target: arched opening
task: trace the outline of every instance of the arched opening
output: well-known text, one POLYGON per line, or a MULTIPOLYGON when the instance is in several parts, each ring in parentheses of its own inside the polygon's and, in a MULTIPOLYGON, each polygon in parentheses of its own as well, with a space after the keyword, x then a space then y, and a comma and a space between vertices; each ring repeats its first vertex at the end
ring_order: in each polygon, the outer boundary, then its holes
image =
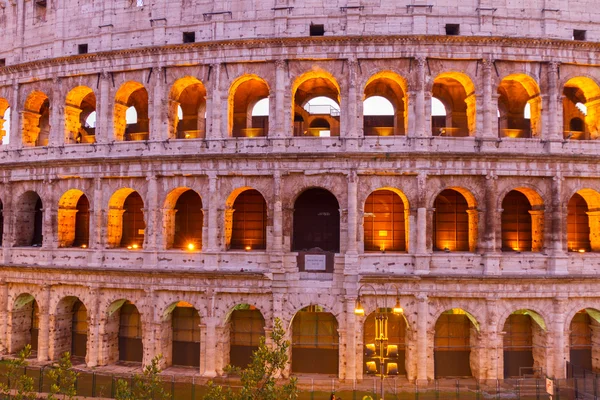
POLYGON ((576 313, 570 323, 569 336, 569 351, 570 349, 569 359, 573 369, 579 371, 584 370, 597 372, 600 368, 600 363, 598 358, 599 350, 595 344, 600 342, 600 311, 593 309, 582 309, 576 313))
POLYGON ((196 78, 187 76, 176 81, 171 89, 169 99, 169 124, 171 131, 170 138, 187 139, 204 138, 206 131, 206 89, 200 80, 196 78))
POLYGON ((434 108, 432 103, 432 112, 431 127, 433 136, 444 136, 461 137, 473 135, 475 131, 475 111, 476 103, 474 86, 469 77, 461 73, 455 72, 447 72, 439 75, 435 78, 432 89, 432 102, 434 98, 440 101, 444 105, 445 111, 445 115, 433 115, 434 108))
POLYGON ((35 298, 30 294, 26 293, 18 296, 14 303, 9 316, 11 321, 7 325, 10 329, 9 354, 17 353, 27 345, 31 345, 33 356, 37 352, 38 346, 39 320, 39 308, 35 298))
POLYGON ((14 231, 15 239, 15 247, 25 246, 40 247, 43 241, 43 205, 41 199, 38 194, 32 191, 26 191, 19 199, 16 204, 18 205, 16 222, 17 224, 14 231))
POLYGON ((142 326, 140 313, 135 305, 128 301, 123 300, 118 310, 119 311, 114 313, 118 315, 118 361, 142 362, 143 356, 142 326))
POLYGON ((232 84, 229 97, 229 128, 232 137, 256 137, 267 136, 269 124, 269 120, 268 107, 266 115, 253 115, 253 111, 256 105, 261 101, 268 100, 270 90, 266 82, 257 76, 253 75, 248 75, 239 78, 232 84))
POLYGON ((339 203, 333 194, 325 189, 317 188, 313 188, 305 191, 297 198, 294 205, 293 224, 293 236, 292 251, 311 250, 309 249, 319 248, 324 251, 335 252, 339 252, 340 246, 340 220, 339 203))
POLYGON ((464 196, 456 190, 446 189, 439 194, 434 202, 433 225, 434 249, 437 251, 470 251, 470 242, 469 238, 470 228, 469 213, 468 215, 469 206, 464 196))
POLYGON ((107 237, 108 248, 123 247, 130 249, 141 249, 144 243, 145 224, 143 211, 144 205, 142 198, 137 192, 129 188, 123 188, 114 193, 109 202, 107 237))
POLYGON ((530 77, 524 74, 513 74, 504 78, 501 82, 498 88, 498 106, 499 114, 498 123, 499 137, 524 138, 539 137, 541 126, 540 127, 541 115, 541 101, 539 85, 530 77))
POLYGON ((452 377, 472 377, 478 365, 472 361, 476 347, 479 327, 474 317, 462 309, 451 309, 442 313, 438 319, 435 326, 434 347, 434 357, 435 375, 436 379, 452 377))
POLYGON ((239 304, 234 308, 229 317, 229 325, 230 333, 229 337, 230 345, 230 357, 229 364, 236 367, 245 368, 250 364, 252 355, 258 348, 261 338, 265 336, 265 321, 261 312, 253 306, 248 304, 239 304))
POLYGON ((51 330, 53 334, 53 350, 52 359, 58 359, 66 352, 70 352, 71 356, 79 358, 79 361, 84 361, 87 353, 88 323, 87 309, 84 305, 77 297, 70 296, 62 299, 58 303, 52 320, 53 326, 51 330))
POLYGON ((389 71, 385 71, 372 76, 365 86, 363 106, 363 114, 364 136, 383 136, 402 135, 406 134, 407 128, 407 112, 406 83, 404 79, 395 73, 389 71))
POLYGON ((124 141, 149 140, 148 94, 148 92, 142 84, 137 82, 130 81, 123 84, 117 92, 115 98, 114 116, 113 119, 115 140, 124 141))
POLYGON ((584 198, 580 194, 575 193, 568 202, 567 211, 568 209, 567 220, 567 245, 569 251, 580 252, 586 252, 591 250, 590 231, 590 221, 588 205, 584 198))
POLYGON ((586 77, 574 77, 567 81, 563 89, 563 127, 565 139, 582 140, 597 139, 600 135, 599 131, 600 127, 600 115, 599 111, 600 101, 600 88, 594 80, 586 77))
POLYGON ((96 110, 96 96, 91 88, 84 86, 78 86, 70 91, 67 95, 65 109, 65 143, 95 143, 96 110))
POLYGON ((340 90, 339 86, 331 74, 324 71, 316 70, 307 73, 297 78, 293 85, 292 89, 293 105, 292 105, 294 128, 294 136, 325 137, 332 136, 339 136, 340 132, 340 90), (329 125, 329 130, 318 127, 311 128, 313 120, 318 118, 326 120, 329 125))
POLYGON ((252 189, 248 189, 239 194, 235 199, 232 208, 226 211, 226 226, 231 226, 231 238, 225 238, 229 249, 262 250, 266 249, 267 206, 262 194, 256 190, 252 189))
POLYGON ((520 252, 533 250, 532 224, 532 207, 527 197, 522 192, 515 190, 511 190, 505 197, 502 203, 502 217, 501 221, 502 229, 502 251, 516 251, 520 252))
POLYGON ((369 195, 365 203, 364 212, 364 247, 365 251, 406 251, 407 247, 407 215, 408 210, 402 198, 392 190, 383 189, 375 191, 369 195))
POLYGON ((193 190, 184 188, 185 191, 179 195, 173 209, 167 209, 165 214, 166 222, 165 227, 173 226, 172 230, 167 228, 167 248, 173 248, 195 250, 200 250, 202 246, 203 212, 202 208, 203 206, 200 196, 193 190))
POLYGON ((172 335, 171 354, 171 364, 175 366, 179 366, 200 367, 200 353, 201 335, 200 328, 201 320, 198 312, 191 304, 181 301, 174 304, 170 314, 172 335))
POLYGON ((47 146, 49 138, 50 130, 49 115, 50 117, 50 101, 47 95, 39 91, 33 91, 27 98, 24 105, 24 109, 22 113, 22 142, 24 146, 47 146))
POLYGON ((543 319, 536 313, 530 310, 520 310, 511 314, 504 323, 503 332, 503 344, 504 378, 531 376, 542 377, 545 371, 545 347, 546 339, 545 334, 546 328, 543 319))
POLYGON ((10 129, 11 109, 7 100, 3 98, 0 98, 0 138, 1 144, 5 145, 9 143, 10 135, 10 129))
POLYGON ((78 247, 87 248, 89 244, 89 210, 90 206, 87 197, 79 190, 73 189, 66 192, 59 201, 58 218, 58 233, 59 247, 78 247))
POLYGON ((363 345, 363 352, 364 356, 363 365, 363 374, 375 374, 381 372, 381 364, 378 352, 377 341, 376 318, 378 313, 384 313, 387 318, 387 335, 388 341, 383 353, 386 358, 384 369, 384 373, 388 375, 406 375, 406 340, 407 324, 404 316, 399 314, 392 313, 391 310, 379 309, 378 312, 374 312, 368 315, 364 322, 363 345))
POLYGON ((321 306, 312 305, 302 309, 295 314, 292 323, 292 357, 291 361, 293 373, 314 373, 321 374, 338 375, 339 361, 339 342, 338 323, 334 315, 325 311, 321 306))

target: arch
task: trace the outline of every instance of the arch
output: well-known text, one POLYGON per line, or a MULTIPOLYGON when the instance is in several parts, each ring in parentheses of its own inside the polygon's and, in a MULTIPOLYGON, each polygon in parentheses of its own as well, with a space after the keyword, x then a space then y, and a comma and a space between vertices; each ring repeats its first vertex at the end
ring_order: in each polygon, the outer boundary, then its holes
POLYGON ((185 139, 204 138, 206 134, 206 101, 207 91, 203 83, 197 78, 190 76, 186 76, 177 80, 171 88, 169 96, 169 113, 168 111, 169 122, 170 138, 185 139), (181 110, 181 118, 178 114, 178 110, 181 110))
POLYGON ((44 92, 38 91, 32 91, 28 96, 24 104, 24 109, 22 112, 22 142, 24 146, 47 146, 50 132, 50 99, 44 92))
POLYGON ((387 188, 383 188, 375 191, 370 194, 365 201, 364 210, 364 220, 363 224, 364 234, 364 247, 365 251, 406 251, 408 247, 408 216, 409 210, 407 206, 407 200, 403 199, 396 190, 391 190, 387 188))
POLYGON ((258 191, 252 188, 246 188, 241 191, 238 189, 231 194, 227 202, 228 207, 225 213, 225 232, 226 236, 225 241, 228 249, 261 250, 266 249, 267 243, 267 207, 266 202, 262 194, 258 191))
POLYGON ((523 309, 512 312, 506 319, 502 330, 504 334, 503 341, 503 354, 504 378, 520 376, 524 373, 538 376, 543 376, 545 369, 545 339, 546 327, 545 322, 541 315, 534 311, 529 309, 523 309))
POLYGON ((87 309, 84 304, 78 297, 72 296, 64 297, 58 302, 51 321, 53 325, 53 341, 51 345, 52 350, 51 359, 57 360, 64 352, 68 352, 73 356, 85 360, 87 353, 88 329, 88 314, 87 309))
POLYGON ((543 247, 544 221, 543 201, 541 197, 535 190, 525 187, 520 187, 512 190, 505 195, 502 202, 502 247, 503 251, 541 251, 543 247))
POLYGON ((467 190, 462 188, 448 188, 439 193, 434 202, 433 225, 433 241, 435 250, 452 251, 476 251, 478 231, 478 218, 476 209, 474 196, 467 190))
POLYGON ((247 304, 237 304, 230 312, 227 319, 229 328, 229 364, 237 367, 244 368, 251 362, 252 355, 258 348, 261 338, 265 338, 265 320, 263 315, 260 310, 253 305, 247 304))
POLYGON ((365 319, 363 325, 363 373, 368 374, 375 374, 381 371, 381 363, 377 357, 382 350, 378 347, 376 321, 377 317, 383 317, 387 326, 387 345, 384 350, 384 354, 387 358, 384 367, 384 372, 388 375, 406 375, 406 368, 407 360, 406 353, 408 324, 403 314, 395 314, 386 309, 380 309, 369 314, 365 319))
POLYGON ((581 252, 589 251, 600 252, 600 193, 594 189, 588 188, 583 188, 574 193, 569 200, 567 208, 568 212, 567 219, 567 242, 569 250, 581 252), (580 196, 586 204, 582 204, 580 200, 575 204, 571 204, 576 195, 580 196), (570 236, 575 232, 579 232, 574 238, 570 236))
POLYGON ((498 123, 500 137, 526 138, 539 137, 541 130, 541 99, 539 86, 533 78, 523 73, 507 75, 501 81, 497 91, 499 95, 498 102, 498 108, 500 112, 498 123), (528 103, 530 107, 531 115, 530 119, 525 118, 525 108, 528 103))
POLYGON ((455 377, 464 377, 477 376, 479 365, 475 362, 478 345, 478 334, 479 327, 475 318, 465 310, 456 308, 445 311, 439 315, 435 325, 434 342, 434 366, 436 379, 440 378, 455 377))
POLYGON ((144 241, 145 225, 143 207, 144 209, 144 202, 138 192, 130 188, 121 188, 112 195, 109 201, 107 239, 108 246, 111 248, 120 247, 125 247, 129 249, 135 249, 142 248, 144 241))
POLYGON ((124 299, 112 301, 107 310, 105 325, 105 341, 109 350, 108 358, 111 362, 119 361, 142 362, 143 356, 143 329, 141 316, 135 304, 128 300, 124 299))
POLYGON ((435 136, 439 135, 456 137, 467 136, 474 136, 476 127, 476 107, 475 88, 469 76, 460 72, 452 71, 439 74, 433 81, 432 92, 432 96, 440 100, 445 106, 446 112, 446 116, 432 116, 432 134, 435 136))
POLYGON ((339 342, 338 323, 335 316, 318 305, 312 305, 299 310, 292 319, 292 337, 291 346, 292 350, 291 365, 292 373, 310 373, 338 375, 339 363, 339 342))
POLYGON ((8 352, 11 354, 17 353, 27 345, 31 345, 32 352, 36 352, 38 347, 39 319, 39 306, 34 296, 29 293, 21 293, 16 297, 14 302, 11 307, 9 315, 9 320, 7 325, 10 329, 10 335, 8 352))
POLYGON ((339 252, 340 246, 340 207, 337 199, 332 193, 325 189, 321 188, 311 188, 302 192, 294 202, 292 251, 307 250, 318 248, 325 251, 334 252, 339 252))
POLYGON ((599 350, 596 344, 600 338, 600 311, 590 308, 586 308, 580 310, 572 316, 569 325, 569 357, 570 363, 578 369, 582 369, 590 371, 598 371, 600 368, 597 357, 595 357, 599 350))
POLYGON ((69 91, 66 97, 65 106, 65 131, 64 135, 65 143, 95 143, 95 123, 93 128, 88 122, 90 115, 96 113, 96 97, 94 91, 90 88, 86 86, 78 86, 69 91))
POLYGON ((165 354, 165 365, 199 367, 201 355, 201 334, 200 329, 201 319, 198 310, 190 303, 183 301, 175 301, 168 306, 164 312, 161 322, 161 330, 163 338, 168 338, 163 345, 163 354, 165 354))
POLYGON ((0 142, 3 144, 8 144, 8 141, 10 138, 11 120, 10 122, 11 109, 8 101, 4 98, 0 98, 0 142))
POLYGON ((75 189, 71 189, 64 193, 61 197, 58 204, 58 235, 59 247, 78 247, 87 248, 89 244, 90 203, 87 197, 81 190, 75 189))
POLYGON ((327 106, 312 107, 307 110, 305 107, 310 100, 319 97, 326 97, 333 101, 339 105, 341 100, 340 95, 341 91, 336 79, 329 72, 316 68, 307 72, 296 78, 292 86, 292 122, 294 125, 294 136, 320 136, 318 130, 310 130, 311 123, 314 118, 326 118, 330 126, 330 136, 339 136, 340 111, 331 107, 327 106))
POLYGON ((252 137, 267 136, 269 121, 268 116, 252 116, 252 109, 257 102, 264 99, 268 99, 270 92, 269 86, 265 80, 258 76, 253 74, 245 74, 235 80, 232 84, 229 92, 228 105, 228 130, 231 137, 252 137))
POLYGON ((405 79, 396 73, 391 71, 381 71, 369 78, 364 87, 363 106, 363 114, 364 136, 378 136, 401 135, 406 134, 408 121, 407 91, 407 84, 405 79), (365 106, 368 100, 378 96, 386 100, 393 106, 393 114, 372 116, 367 114, 365 106))
POLYGON ((16 224, 14 232, 14 246, 24 246, 41 247, 43 238, 43 205, 40 197, 35 191, 27 191, 18 197, 16 213, 17 217, 15 220, 16 224))
POLYGON ((565 138, 576 140, 596 139, 599 137, 600 121, 599 104, 600 106, 600 87, 595 80, 584 76, 577 76, 569 79, 565 84, 563 90, 563 122, 565 134, 565 138))
POLYGON ((181 187, 173 190, 169 193, 165 202, 164 215, 165 244, 167 249, 173 248, 193 250, 202 250, 202 234, 204 214, 202 200, 199 194, 195 191, 186 187, 181 187))
POLYGON ((148 92, 142 83, 132 81, 128 81, 121 85, 115 96, 115 102, 113 120, 114 138, 119 141, 149 140, 148 92), (127 110, 133 106, 137 114, 137 122, 134 124, 127 124, 126 117, 127 110))

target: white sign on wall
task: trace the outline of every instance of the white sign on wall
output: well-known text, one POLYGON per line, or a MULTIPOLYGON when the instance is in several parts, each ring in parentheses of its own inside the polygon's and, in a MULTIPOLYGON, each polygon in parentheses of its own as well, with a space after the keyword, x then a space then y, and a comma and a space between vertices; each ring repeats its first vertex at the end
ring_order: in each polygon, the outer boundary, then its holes
POLYGON ((305 254, 305 258, 304 269, 307 271, 326 271, 326 255, 305 254))

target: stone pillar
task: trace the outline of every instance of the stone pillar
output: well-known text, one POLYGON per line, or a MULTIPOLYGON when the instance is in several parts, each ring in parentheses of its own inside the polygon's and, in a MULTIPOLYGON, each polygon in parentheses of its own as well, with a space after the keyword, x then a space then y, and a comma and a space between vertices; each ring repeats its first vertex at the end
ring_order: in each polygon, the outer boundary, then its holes
POLYGON ((19 85, 18 83, 14 83, 12 87, 12 93, 11 114, 10 119, 11 117, 10 128, 11 128, 9 142, 9 149, 15 149, 23 147, 21 135, 22 133, 22 127, 20 123, 19 117, 21 114, 20 106, 19 85))
POLYGON ((495 140, 498 135, 494 133, 493 124, 497 114, 495 104, 493 103, 492 88, 492 75, 491 71, 493 66, 493 60, 489 59, 482 59, 482 68, 483 72, 482 75, 483 91, 482 108, 481 112, 483 116, 483 128, 481 132, 479 132, 479 136, 485 139, 495 140))
POLYGON ((553 337, 553 346, 547 346, 547 352, 550 352, 547 356, 549 367, 547 373, 555 379, 566 379, 566 366, 568 346, 569 328, 565 326, 566 322, 565 316, 568 300, 566 294, 559 297, 555 297, 554 301, 553 314, 551 333, 553 337), (553 365, 553 368, 549 368, 553 365))
POLYGON ((99 76, 100 85, 99 86, 99 100, 97 103, 97 120, 95 134, 95 139, 96 143, 105 143, 114 140, 114 136, 112 130, 112 122, 113 120, 111 111, 110 90, 110 82, 111 76, 104 70, 99 76))
POLYGON ((271 248, 274 252, 279 252, 283 251, 283 214, 281 196, 281 176, 279 171, 274 171, 273 177, 274 181, 273 221, 273 242, 271 248))
POLYGON ((210 79, 212 82, 211 87, 207 87, 207 121, 209 121, 206 132, 206 139, 220 139, 223 135, 221 129, 223 112, 227 116, 227 110, 222 110, 221 104, 222 102, 221 98, 220 83, 219 85, 221 64, 216 63, 210 65, 209 69, 210 79))
POLYGON ((538 252, 542 251, 544 242, 544 210, 530 210, 529 212, 531 216, 532 226, 532 252, 538 252))
POLYGON ((498 177, 491 172, 485 178, 485 230, 483 236, 484 264, 484 273, 487 275, 500 275, 499 267, 500 259, 499 251, 501 248, 501 214, 497 207, 498 196, 497 189, 497 181, 498 177))
POLYGON ((144 233, 144 248, 148 250, 156 250, 157 248, 156 243, 161 240, 157 237, 162 235, 161 229, 158 229, 159 226, 158 221, 158 213, 157 209, 158 203, 158 190, 157 179, 155 175, 149 175, 145 178, 148 182, 148 186, 146 199, 147 203, 146 208, 144 211, 144 215, 146 222, 146 227, 144 233))
POLYGON ((479 214, 477 209, 467 209, 468 219, 468 230, 469 252, 476 252, 477 248, 478 236, 479 214))
POLYGON ((357 239, 358 225, 358 178, 355 170, 351 170, 347 177, 348 183, 348 234, 347 253, 357 254, 358 250, 358 243, 357 239))
POLYGON ((357 116, 358 116, 357 107, 358 102, 357 99, 356 77, 357 61, 353 59, 349 59, 347 62, 348 72, 348 88, 346 104, 342 109, 342 115, 340 127, 340 137, 354 138, 358 138, 358 132, 356 124, 357 116))
MULTIPOLYGON (((426 121, 425 108, 425 70, 426 58, 422 57, 418 57, 414 60, 416 61, 416 90, 414 104, 414 116, 411 117, 414 119, 415 132, 411 135, 409 131, 409 136, 413 136, 420 137, 427 136, 425 128, 426 121)), ((411 119, 410 115, 408 119, 411 119)))
POLYGON ((209 175, 208 218, 207 224, 208 228, 208 235, 207 252, 215 252, 219 250, 218 235, 218 200, 217 177, 216 172, 211 172, 209 175))
POLYGON ((427 295, 423 293, 419 293, 416 297, 417 303, 417 381, 426 382, 428 378, 428 372, 427 368, 428 360, 428 343, 427 322, 429 313, 428 310, 428 299, 427 295))
POLYGON ((54 147, 59 146, 64 144, 64 122, 62 123, 64 112, 64 107, 61 86, 61 79, 57 77, 53 77, 53 83, 52 96, 50 102, 50 129, 48 146, 54 147))
POLYGON ((342 379, 351 380, 358 378, 357 374, 358 370, 362 371, 362 346, 359 348, 356 335, 363 330, 358 325, 360 321, 354 313, 354 309, 356 302, 356 297, 352 296, 347 296, 345 300, 345 315, 346 326, 345 333, 345 341, 346 347, 344 364, 345 362, 345 370, 342 379))
POLYGON ((43 362, 48 361, 49 353, 49 345, 50 317, 49 313, 50 303, 51 285, 44 285, 40 292, 40 296, 38 305, 39 309, 39 322, 38 345, 37 353, 39 362, 43 362))
POLYGON ((90 248, 97 250, 103 249, 106 236, 103 232, 103 215, 104 215, 102 182, 101 178, 98 177, 94 179, 94 187, 92 208, 90 211, 90 231, 89 244, 90 248))
POLYGON ((486 333, 484 342, 481 345, 487 349, 487 355, 486 359, 488 365, 484 368, 487 372, 482 374, 482 379, 502 379, 503 376, 499 373, 498 361, 503 350, 501 341, 499 346, 498 337, 499 337, 497 328, 498 324, 498 301, 493 298, 488 298, 486 301, 487 318, 486 323, 481 325, 481 330, 486 333))
POLYGON ((201 344, 201 348, 204 352, 204 368, 200 371, 203 377, 216 377, 216 361, 217 335, 217 327, 218 319, 215 317, 208 317, 203 319, 205 326, 203 335, 204 340, 201 344))
POLYGON ((284 60, 276 60, 275 63, 276 72, 275 93, 275 113, 274 118, 275 122, 272 129, 270 126, 268 136, 279 138, 289 136, 289 131, 285 128, 289 125, 285 123, 285 110, 286 106, 285 99, 285 93, 287 89, 286 80, 286 70, 287 62, 284 60))
POLYGON ((420 173, 417 177, 418 196, 417 223, 417 254, 427 254, 427 221, 426 196, 426 185, 427 175, 424 173, 420 173))
POLYGON ((168 93, 164 93, 164 86, 163 84, 166 70, 162 67, 153 68, 154 74, 154 81, 152 101, 152 114, 150 124, 150 140, 162 141, 168 139, 169 135, 167 112, 168 97, 168 93))
MULTIPOLYGON (((559 62, 550 62, 548 65, 548 88, 549 92, 548 96, 548 129, 542 131, 549 135, 543 139, 547 140, 556 141, 563 141, 562 126, 562 118, 559 119, 559 112, 562 117, 562 110, 559 110, 559 99, 561 95, 558 88, 558 72, 559 62)), ((533 106, 532 111, 533 113, 533 106)))
POLYGON ((88 368, 98 366, 99 346, 99 330, 100 318, 99 311, 100 313, 99 304, 100 302, 98 288, 94 287, 89 290, 88 297, 91 300, 91 304, 87 307, 88 315, 88 336, 87 341, 86 364, 88 368))
MULTIPOLYGON (((53 249, 57 248, 58 243, 57 232, 57 217, 58 211, 52 196, 52 201, 44 207, 43 212, 43 226, 42 230, 43 236, 43 240, 42 247, 46 249, 53 249)), ((55 185, 49 184, 50 188, 55 185)), ((51 190, 50 193, 54 193, 51 190)))
POLYGON ((600 251, 600 210, 592 210, 587 212, 588 217, 589 221, 590 231, 590 240, 591 250, 595 252, 600 251))
POLYGON ((8 303, 8 285, 3 278, 0 282, 0 354, 6 354, 8 347, 7 333, 8 317, 9 310, 8 303))

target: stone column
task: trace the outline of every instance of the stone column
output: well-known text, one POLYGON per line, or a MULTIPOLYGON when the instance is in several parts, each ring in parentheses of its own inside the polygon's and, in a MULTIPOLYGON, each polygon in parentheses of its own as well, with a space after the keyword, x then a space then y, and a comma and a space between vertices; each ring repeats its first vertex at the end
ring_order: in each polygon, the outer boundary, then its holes
POLYGON ((90 237, 89 244, 90 248, 97 250, 103 249, 105 241, 105 236, 103 233, 103 213, 104 215, 102 182, 101 178, 94 178, 94 187, 92 208, 90 211, 90 237))
POLYGON ((285 93, 287 89, 285 73, 287 64, 286 60, 276 60, 275 63, 276 72, 275 93, 275 113, 274 118, 275 122, 272 129, 270 125, 268 136, 278 138, 290 136, 290 132, 285 128, 289 125, 285 123, 285 108, 287 103, 285 103, 285 93))
POLYGON ((146 195, 147 205, 144 214, 146 222, 146 227, 144 233, 144 248, 148 250, 157 250, 156 242, 161 240, 157 237, 162 235, 161 229, 159 229, 157 210, 158 202, 158 190, 157 179, 155 175, 149 175, 145 178, 148 182, 147 197, 146 195))
POLYGON ((97 287, 91 287, 88 293, 88 298, 91 302, 87 309, 88 313, 87 323, 88 321, 88 336, 87 340, 86 365, 88 368, 98 366, 99 346, 99 323, 100 319, 99 312, 99 292, 97 287))
POLYGON ((39 309, 39 322, 38 343, 38 347, 37 351, 38 355, 38 361, 43 362, 48 361, 49 353, 49 345, 50 317, 49 313, 50 303, 51 285, 44 285, 40 292, 40 296, 38 305, 39 309))
POLYGON ((538 252, 542 251, 544 243, 544 210, 530 210, 529 213, 531 215, 532 231, 532 252, 538 252))
POLYGON ((553 364, 553 369, 550 369, 546 372, 555 379, 562 379, 566 378, 566 369, 567 353, 568 347, 567 343, 569 336, 569 330, 565 325, 566 321, 565 317, 568 298, 565 294, 559 297, 555 297, 554 301, 553 316, 551 330, 554 340, 554 346, 547 346, 547 351, 551 353, 547 355, 549 365, 553 364))
POLYGON ((22 132, 22 128, 19 117, 21 114, 21 109, 19 91, 19 83, 14 83, 12 87, 12 93, 11 114, 10 128, 9 148, 14 149, 21 148, 23 144, 21 136, 22 132))
POLYGON ((201 372, 203 377, 216 377, 216 367, 217 369, 216 360, 217 336, 217 330, 218 318, 214 317, 208 317, 203 319, 205 326, 205 339, 201 346, 204 351, 204 370, 201 372))
POLYGON ((357 345, 356 334, 363 330, 358 325, 360 321, 354 313, 354 309, 356 302, 356 297, 352 296, 347 296, 345 300, 346 326, 345 333, 346 331, 345 340, 346 347, 345 356, 345 369, 343 379, 352 380, 358 378, 357 373, 359 369, 362 371, 362 349, 359 349, 357 345))
POLYGON ((100 85, 99 86, 99 100, 97 103, 97 120, 95 134, 95 139, 96 143, 104 143, 112 141, 114 138, 112 131, 112 120, 113 120, 111 111, 110 90, 110 84, 111 76, 104 70, 99 76, 100 85))
POLYGON ((279 171, 274 171, 273 177, 274 181, 273 223, 273 237, 272 250, 276 252, 281 252, 283 249, 283 214, 281 196, 281 176, 279 171))
POLYGON ((548 88, 549 92, 548 103, 548 129, 541 131, 547 133, 548 136, 543 139, 547 140, 556 141, 563 141, 562 126, 562 118, 559 119, 559 113, 562 117, 562 110, 559 110, 559 99, 561 95, 558 88, 558 72, 559 62, 550 62, 548 65, 548 88))
POLYGON ((477 209, 472 208, 467 210, 468 218, 468 231, 469 251, 474 253, 477 249, 478 237, 479 213, 477 209))
POLYGON ((356 77, 357 61, 353 59, 349 59, 347 62, 348 72, 348 88, 346 104, 342 109, 342 113, 340 127, 340 136, 348 138, 358 138, 358 133, 356 124, 357 114, 357 100, 356 77))
POLYGON ((418 196, 417 223, 417 254, 427 254, 427 210, 425 202, 426 202, 426 187, 427 173, 420 173, 417 177, 418 196))
POLYGON ((418 57, 415 59, 416 63, 416 90, 414 104, 415 104, 414 109, 415 115, 413 116, 414 120, 415 131, 411 136, 421 137, 426 136, 425 123, 426 125, 425 104, 425 68, 426 58, 422 57, 418 57))
POLYGON ((52 97, 50 103, 50 129, 48 146, 56 147, 64 144, 64 121, 61 125, 61 121, 64 114, 64 106, 61 85, 61 79, 57 77, 53 77, 53 82, 52 97))
POLYGON ((493 65, 493 60, 489 59, 482 59, 482 66, 483 100, 482 98, 483 106, 481 112, 483 116, 483 127, 482 132, 479 132, 479 136, 486 139, 497 139, 497 135, 494 133, 493 126, 493 122, 497 115, 496 108, 494 106, 492 92, 492 76, 491 72, 493 65))
POLYGON ((351 170, 347 177, 348 183, 348 234, 347 253, 353 254, 357 254, 358 250, 358 242, 357 238, 358 224, 358 180, 356 170, 351 170))
POLYGON ((428 376, 427 363, 428 344, 427 321, 429 313, 428 310, 428 299, 427 295, 423 293, 419 293, 416 297, 417 303, 417 380, 423 382, 427 382, 428 376))
MULTIPOLYGON (((42 247, 46 249, 53 249, 57 248, 58 241, 57 234, 57 226, 56 226, 58 210, 56 206, 54 205, 55 203, 53 196, 51 198, 51 202, 44 207, 43 212, 43 240, 42 247)), ((49 184, 50 188, 55 185, 49 184)))
POLYGON ((600 210, 591 210, 587 212, 589 221, 590 231, 590 240, 591 250, 595 252, 600 251, 600 210))
POLYGON ((154 74, 154 81, 152 101, 152 114, 150 124, 150 140, 162 141, 168 139, 169 136, 167 112, 168 93, 164 93, 164 87, 163 87, 165 68, 158 66, 160 67, 153 68, 154 74))
POLYGON ((219 250, 218 237, 218 200, 217 177, 216 172, 211 172, 209 175, 209 189, 208 220, 207 224, 208 228, 208 237, 207 252, 215 252, 219 250))
POLYGON ((220 83, 219 85, 221 64, 216 63, 210 65, 209 69, 210 79, 213 83, 207 89, 207 120, 206 139, 222 139, 221 126, 222 115, 224 111, 227 116, 227 110, 222 110, 221 103, 221 98, 220 83))
POLYGON ((501 214, 497 207, 498 196, 497 189, 497 181, 498 177, 493 173, 489 173, 485 178, 485 228, 483 241, 484 259, 484 273, 487 275, 500 275, 499 267, 500 259, 499 251, 501 248, 501 214))
POLYGON ((9 310, 8 303, 8 285, 3 278, 0 282, 0 354, 6 354, 8 347, 7 333, 8 317, 9 310))

